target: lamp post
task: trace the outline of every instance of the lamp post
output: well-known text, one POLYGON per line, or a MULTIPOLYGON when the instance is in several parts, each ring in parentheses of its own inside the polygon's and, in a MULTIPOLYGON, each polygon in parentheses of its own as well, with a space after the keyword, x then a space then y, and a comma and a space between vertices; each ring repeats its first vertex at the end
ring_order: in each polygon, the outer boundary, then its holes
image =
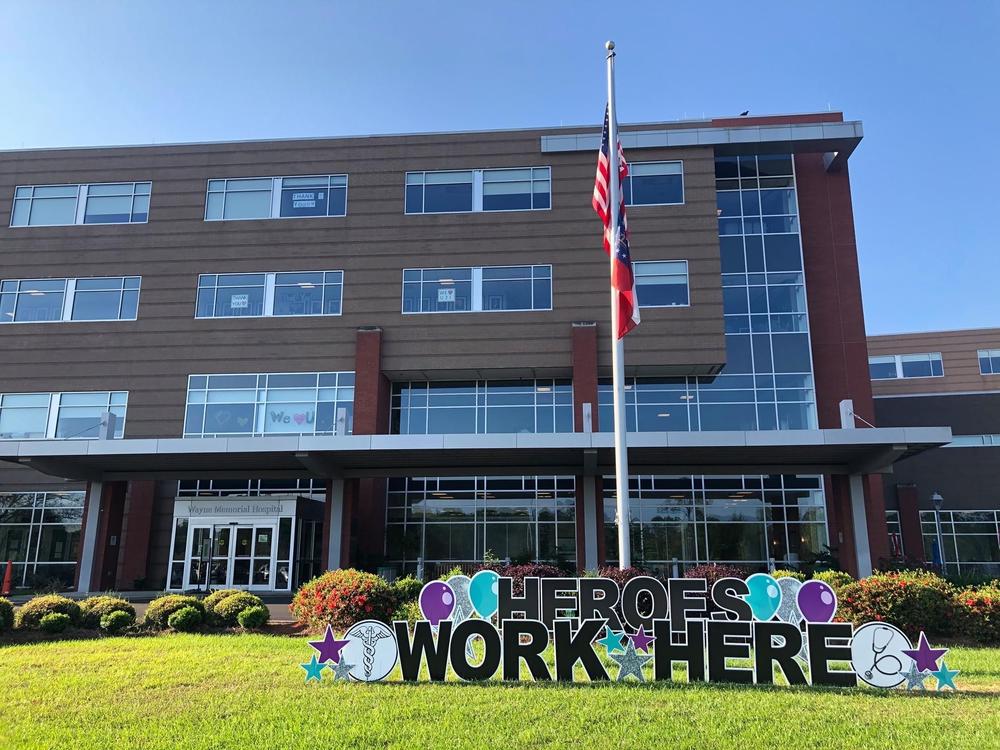
POLYGON ((931 498, 935 511, 936 541, 941 572, 944 573, 945 569, 945 559, 943 549, 943 541, 941 523, 941 512, 944 502, 944 497, 937 491, 932 493, 931 498))

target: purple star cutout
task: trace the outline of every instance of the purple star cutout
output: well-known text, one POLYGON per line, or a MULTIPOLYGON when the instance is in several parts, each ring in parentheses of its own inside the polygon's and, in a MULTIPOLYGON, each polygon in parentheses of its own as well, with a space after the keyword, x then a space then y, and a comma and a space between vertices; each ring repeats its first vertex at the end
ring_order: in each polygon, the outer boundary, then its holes
POLYGON ((339 663, 341 650, 349 643, 349 640, 339 640, 335 638, 332 627, 328 625, 323 640, 317 641, 309 641, 309 645, 319 652, 319 662, 324 663, 331 661, 335 663, 339 663))
POLYGON ((636 650, 648 653, 649 645, 655 640, 654 636, 645 635, 644 626, 641 625, 638 632, 629 636, 636 650))
POLYGON ((928 671, 935 672, 938 668, 937 662, 949 649, 935 649, 930 647, 925 635, 923 631, 921 631, 917 649, 905 649, 901 652, 913 659, 916 665, 918 671, 928 671))

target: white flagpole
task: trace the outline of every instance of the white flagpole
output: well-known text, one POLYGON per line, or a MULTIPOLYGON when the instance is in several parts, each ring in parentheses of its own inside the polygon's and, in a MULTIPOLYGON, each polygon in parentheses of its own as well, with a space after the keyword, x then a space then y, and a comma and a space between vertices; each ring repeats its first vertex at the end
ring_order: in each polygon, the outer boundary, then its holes
MULTIPOLYGON (((614 395, 614 424, 619 563, 621 569, 631 567, 629 481, 628 460, 626 440, 626 422, 624 380, 624 348, 623 339, 618 337, 619 321, 618 293, 612 286, 611 293, 613 391, 614 395)), ((610 264, 610 273, 614 275, 617 249, 620 193, 619 176, 618 138, 615 103, 614 60, 614 41, 608 41, 605 46, 608 51, 607 60, 609 135, 609 206, 611 235, 610 264)))

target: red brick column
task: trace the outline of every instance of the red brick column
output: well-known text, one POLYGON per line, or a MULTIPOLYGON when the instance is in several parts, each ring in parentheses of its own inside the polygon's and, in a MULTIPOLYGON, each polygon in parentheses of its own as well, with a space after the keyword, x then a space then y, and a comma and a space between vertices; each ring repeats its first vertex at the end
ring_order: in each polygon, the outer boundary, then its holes
POLYGON ((909 558, 924 562, 924 550, 922 528, 919 515, 919 500, 918 489, 915 484, 897 484, 896 489, 904 555, 909 558))
MULTIPOLYGON (((839 404, 842 399, 852 399, 856 415, 875 425, 873 398, 867 360, 868 354, 848 170, 846 165, 838 172, 826 172, 822 153, 801 153, 794 157, 809 315, 819 428, 841 428, 839 404)), ((865 478, 866 520, 873 565, 890 555, 881 480, 876 475, 865 478)), ((848 537, 847 519, 851 518, 849 496, 845 504, 837 498, 839 529, 848 537)), ((835 491, 840 491, 840 483, 835 481, 835 491)))
MULTIPOLYGON (((355 363, 355 389, 353 435, 388 434, 390 426, 390 407, 391 385, 381 368, 382 332, 381 328, 362 328, 357 331, 355 363)), ((381 478, 363 478, 349 481, 345 493, 345 529, 350 529, 349 518, 353 520, 356 540, 356 555, 352 555, 351 562, 366 567, 374 567, 384 555, 386 503, 386 480, 381 478)), ((354 552, 353 545, 345 545, 344 549, 354 552)))
POLYGON ((125 497, 125 510, 116 586, 120 590, 133 590, 137 580, 146 579, 148 574, 148 562, 155 494, 155 481, 130 481, 127 486, 125 497))
MULTIPOLYGON (((106 482, 102 485, 98 513, 96 535, 94 542, 94 553, 90 580, 85 582, 87 591, 94 591, 113 588, 115 584, 115 575, 118 565, 118 557, 124 508, 125 490, 125 482, 106 482)), ((84 538, 88 524, 95 522, 90 516, 88 501, 84 508, 82 527, 84 538)), ((76 584, 81 584, 79 566, 76 575, 76 584)), ((88 483, 87 496, 89 498, 91 484, 88 483)))

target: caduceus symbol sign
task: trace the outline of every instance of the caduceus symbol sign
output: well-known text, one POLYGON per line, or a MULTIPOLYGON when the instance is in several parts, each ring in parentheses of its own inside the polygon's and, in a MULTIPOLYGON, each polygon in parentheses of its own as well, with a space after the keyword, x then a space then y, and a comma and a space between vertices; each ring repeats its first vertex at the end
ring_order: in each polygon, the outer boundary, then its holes
POLYGON ((359 633, 364 650, 363 657, 363 662, 366 680, 370 679, 374 661, 376 644, 379 640, 390 637, 388 634, 369 625, 359 633))

